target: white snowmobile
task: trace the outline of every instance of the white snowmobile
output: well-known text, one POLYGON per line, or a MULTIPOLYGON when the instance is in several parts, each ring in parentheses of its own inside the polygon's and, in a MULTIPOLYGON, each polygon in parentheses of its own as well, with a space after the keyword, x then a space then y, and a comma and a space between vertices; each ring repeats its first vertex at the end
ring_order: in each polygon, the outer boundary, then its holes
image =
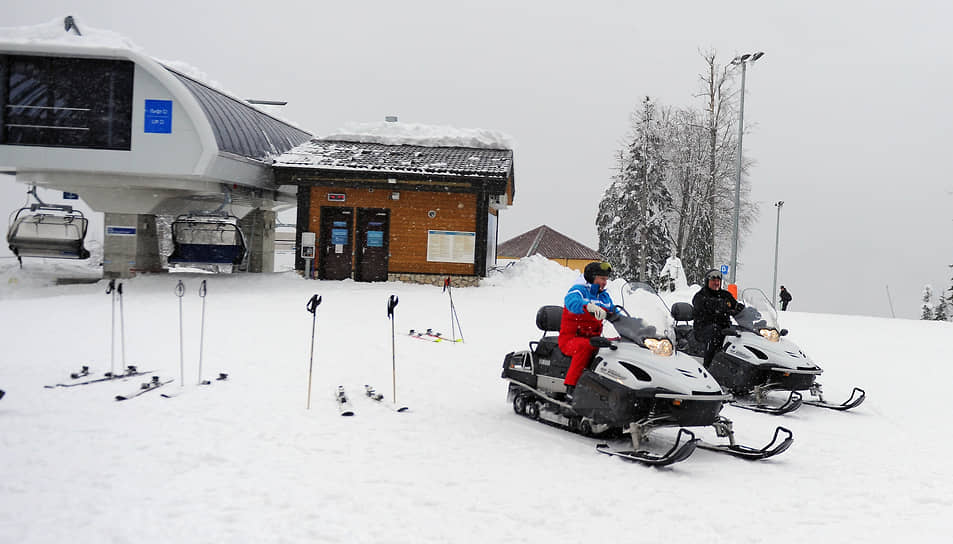
MULTIPOLYGON (((751 410, 775 414, 783 414, 796 410, 803 404, 838 410, 848 410, 861 404, 865 399, 865 390, 855 387, 847 400, 838 404, 825 402, 821 385, 814 380, 824 371, 786 337, 788 330, 779 328, 777 313, 761 290, 750 288, 742 291, 741 300, 745 308, 735 316, 736 325, 725 330, 726 338, 723 350, 716 353, 708 369, 722 387, 736 397, 732 405, 751 410), (789 392, 787 398, 777 402, 768 394, 775 391, 789 392), (799 392, 807 390, 816 399, 804 400, 799 392)), ((676 325, 678 348, 694 356, 700 364, 703 359, 705 347, 695 340, 691 325, 676 325)), ((693 305, 683 302, 672 305, 672 314, 678 322, 692 321, 693 305)))
POLYGON ((516 413, 562 427, 589 436, 603 436, 621 433, 630 433, 633 450, 616 451, 604 443, 596 446, 600 452, 651 465, 667 465, 686 459, 698 447, 751 459, 762 459, 782 453, 793 443, 793 433, 778 426, 771 442, 761 449, 736 444, 731 421, 719 415, 724 403, 730 399, 714 378, 691 357, 673 349, 675 340, 674 321, 664 302, 647 284, 631 284, 627 287, 636 317, 632 317, 622 307, 608 318, 619 334, 619 338, 596 337, 590 340, 598 350, 589 366, 584 370, 570 398, 563 383, 571 359, 560 351, 557 342, 560 327, 562 306, 544 306, 537 311, 536 322, 543 335, 540 340, 529 342, 530 349, 507 354, 504 359, 502 377, 509 382, 508 397, 516 413), (670 449, 663 452, 652 452, 644 448, 651 432, 662 427, 695 427, 713 426, 718 437, 728 438, 728 443, 719 445, 700 440, 689 430, 680 428, 670 449))

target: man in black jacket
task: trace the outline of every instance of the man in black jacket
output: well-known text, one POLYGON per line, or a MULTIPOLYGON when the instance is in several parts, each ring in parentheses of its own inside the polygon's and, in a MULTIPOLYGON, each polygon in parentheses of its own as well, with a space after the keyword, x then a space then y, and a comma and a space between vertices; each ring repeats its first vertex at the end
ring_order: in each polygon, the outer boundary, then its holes
POLYGON ((723 346, 725 337, 721 330, 731 325, 730 317, 735 315, 743 309, 745 305, 739 304, 731 293, 721 289, 722 275, 718 270, 712 269, 705 274, 704 285, 693 298, 694 332, 696 339, 705 346, 704 367, 708 367, 717 351, 723 346))
POLYGON ((781 301, 781 310, 786 311, 789 303, 790 303, 793 297, 791 295, 786 289, 783 285, 780 288, 780 292, 779 297, 781 301))

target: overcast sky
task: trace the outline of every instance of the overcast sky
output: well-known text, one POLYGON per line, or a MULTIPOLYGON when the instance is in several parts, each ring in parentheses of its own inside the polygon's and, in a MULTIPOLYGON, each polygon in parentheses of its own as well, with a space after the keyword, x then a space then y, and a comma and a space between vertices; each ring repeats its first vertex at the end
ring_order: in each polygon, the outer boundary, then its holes
POLYGON ((227 90, 245 98, 289 100, 282 115, 320 136, 351 122, 379 121, 392 114, 407 122, 500 130, 515 138, 516 204, 501 214, 500 235, 502 241, 544 224, 597 249, 595 213, 612 172, 613 158, 628 130, 629 116, 646 94, 672 107, 697 104, 698 74, 705 68, 699 50, 713 47, 724 62, 738 53, 764 51, 766 56, 748 69, 745 120, 753 129, 744 139, 745 154, 758 162, 750 171, 753 195, 763 209, 755 233, 742 243, 738 284, 771 290, 775 241, 776 201, 783 200, 779 280, 794 294, 791 310, 889 316, 888 285, 897 317, 917 317, 923 284, 949 288, 953 261, 953 179, 949 173, 953 104, 953 5, 948 2, 806 1, 787 3, 724 1, 720 2, 542 1, 490 0, 471 1, 263 2, 220 1, 90 2, 33 0, 5 4, 0 26, 33 25, 71 14, 80 24, 121 33, 156 58, 189 62, 227 90))

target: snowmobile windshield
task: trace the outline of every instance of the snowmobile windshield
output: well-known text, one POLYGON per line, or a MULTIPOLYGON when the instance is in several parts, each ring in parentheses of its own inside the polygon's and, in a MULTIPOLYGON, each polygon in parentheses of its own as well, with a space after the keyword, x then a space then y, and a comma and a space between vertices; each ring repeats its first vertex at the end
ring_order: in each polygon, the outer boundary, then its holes
POLYGON ((760 289, 753 288, 749 288, 742 291, 741 301, 746 307, 734 317, 740 327, 756 332, 762 329, 779 329, 777 313, 766 296, 760 289))
POLYGON ((650 285, 633 281, 622 288, 622 298, 623 304, 630 316, 620 315, 612 324, 622 339, 643 345, 646 338, 667 339, 674 345, 675 340, 674 321, 664 302, 650 285))

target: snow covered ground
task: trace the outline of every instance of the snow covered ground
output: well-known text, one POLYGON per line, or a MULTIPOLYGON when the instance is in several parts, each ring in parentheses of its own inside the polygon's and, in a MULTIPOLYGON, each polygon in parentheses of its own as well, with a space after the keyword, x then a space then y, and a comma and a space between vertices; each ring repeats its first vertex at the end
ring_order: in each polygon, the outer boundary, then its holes
MULTIPOLYGON (((61 271, 38 271, 35 259, 22 272, 8 259, 0 261, 0 386, 7 394, 0 402, 0 543, 299 542, 646 542, 651 540, 723 542, 948 542, 953 529, 953 469, 946 459, 953 442, 946 430, 950 402, 946 394, 953 324, 791 312, 781 314, 791 339, 826 369, 822 381, 830 400, 842 400, 854 385, 867 389, 868 401, 853 412, 841 413, 810 407, 779 417, 725 407, 741 442, 761 446, 779 424, 795 432, 793 448, 775 458, 755 463, 700 450, 684 462, 660 470, 597 454, 592 440, 516 416, 505 398, 506 385, 500 377, 503 356, 539 337, 533 318, 539 305, 558 304, 577 274, 547 261, 529 258, 484 281, 481 287, 453 291, 466 343, 429 343, 405 336, 407 329, 431 327, 449 332, 449 298, 437 287, 402 284, 306 281, 290 273, 263 275, 167 274, 124 281, 125 362, 177 380, 162 391, 184 390, 181 396, 163 399, 156 391, 122 403, 113 397, 136 389, 142 378, 71 388, 45 389, 87 364, 95 374, 110 370, 111 299, 102 283, 53 286, 49 280, 61 271), (412 411, 399 415, 363 396, 363 384, 372 384, 390 399, 392 386, 391 324, 386 315, 387 297, 397 293, 396 319, 397 396, 412 411), (197 290, 202 279, 208 281, 203 372, 206 379, 227 371, 229 380, 196 387, 201 300, 197 290), (306 409, 312 319, 304 305, 314 292, 324 297, 317 314, 311 409, 306 409), (178 279, 185 283, 185 386, 180 388, 178 279), (356 416, 341 417, 332 398, 338 383, 350 393, 356 416)), ((123 364, 117 337, 115 366, 123 364)))

